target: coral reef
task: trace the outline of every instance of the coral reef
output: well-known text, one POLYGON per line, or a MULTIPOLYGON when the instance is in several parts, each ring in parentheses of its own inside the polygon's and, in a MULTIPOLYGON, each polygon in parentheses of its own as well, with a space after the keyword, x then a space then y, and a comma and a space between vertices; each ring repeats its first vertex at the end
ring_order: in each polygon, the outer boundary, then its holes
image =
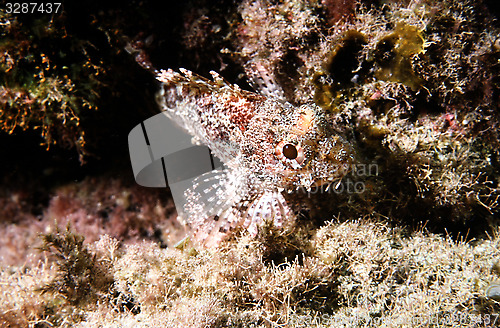
MULTIPOLYGON (((71 325, 78 327, 154 326, 181 327, 266 327, 283 324, 293 327, 328 327, 332 325, 350 327, 378 327, 382 323, 390 327, 431 326, 437 322, 444 326, 472 326, 492 324, 499 309, 490 289, 498 279, 499 238, 494 238, 473 244, 454 241, 447 237, 420 232, 407 236, 401 231, 368 219, 346 223, 331 222, 309 236, 299 231, 307 227, 297 226, 288 231, 264 231, 256 238, 241 233, 215 251, 171 248, 161 250, 155 243, 143 243, 121 247, 117 241, 105 236, 90 247, 84 247, 77 262, 67 255, 61 268, 78 268, 77 263, 106 263, 108 277, 114 281, 113 291, 103 292, 99 304, 75 307, 69 299, 57 298, 56 302, 46 294, 35 293, 33 289, 53 285, 54 270, 47 267, 35 268, 24 274, 2 272, 2 294, 18 291, 14 299, 25 307, 17 308, 13 299, 2 297, 2 320, 13 325, 18 322, 57 323, 56 318, 66 312, 64 326, 71 325), (278 263, 266 257, 266 253, 276 253, 284 249, 295 249, 301 256, 284 259, 278 263), (296 242, 290 245, 290 235, 299 233, 296 242), (35 284, 32 275, 45 277, 35 284), (54 302, 64 309, 54 313, 54 302), (276 234, 276 238, 268 239, 269 234, 276 234)), ((64 245, 78 245, 68 250, 70 255, 81 250, 80 238, 67 232, 54 238, 64 245)), ((73 269, 71 278, 97 288, 84 272, 73 269)))
POLYGON ((85 179, 79 183, 60 186, 51 190, 43 210, 35 212, 28 204, 32 195, 11 190, 7 194, 0 193, 0 202, 3 206, 0 210, 0 230, 2 234, 0 241, 1 264, 7 266, 31 266, 44 257, 35 250, 43 245, 39 234, 53 233, 60 227, 71 226, 71 231, 85 236, 87 242, 95 242, 104 234, 126 243, 132 243, 144 240, 154 240, 162 247, 173 246, 184 237, 184 229, 177 220, 173 202, 168 191, 158 190, 145 190, 131 181, 119 180, 103 176, 85 179))
POLYGON ((22 129, 40 129, 46 145, 60 143, 68 147, 76 147, 82 156, 84 155, 85 135, 80 123, 82 112, 96 109, 94 104, 98 95, 96 91, 102 84, 98 76, 105 73, 105 68, 89 51, 90 45, 69 35, 61 19, 52 20, 47 16, 32 21, 24 20, 20 17, 2 12, 0 22, 2 41, 0 47, 0 75, 3 81, 0 91, 0 102, 2 109, 0 116, 0 125, 2 130, 11 133, 18 127, 22 129))
POLYGON ((141 83, 150 79, 149 74, 137 65, 132 65, 135 61, 124 49, 126 41, 118 37, 112 39, 109 33, 123 33, 119 20, 106 12, 91 12, 82 4, 68 4, 62 6, 59 12, 51 14, 35 13, 21 14, 9 13, 2 8, 0 15, 0 76, 2 83, 0 87, 0 131, 12 134, 21 134, 34 130, 42 136, 41 140, 36 140, 48 148, 52 147, 75 150, 82 164, 96 157, 102 157, 116 148, 116 143, 110 146, 110 132, 119 133, 129 130, 128 117, 144 118, 154 111, 154 103, 147 87, 139 90, 134 83, 128 82, 125 78, 141 83), (105 29, 114 22, 113 30, 105 29))

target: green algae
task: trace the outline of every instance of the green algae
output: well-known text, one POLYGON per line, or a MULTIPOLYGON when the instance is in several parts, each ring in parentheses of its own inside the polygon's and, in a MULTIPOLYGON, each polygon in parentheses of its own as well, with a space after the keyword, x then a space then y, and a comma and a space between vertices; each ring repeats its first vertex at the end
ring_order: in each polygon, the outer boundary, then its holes
POLYGON ((396 26, 394 32, 384 37, 378 41, 375 51, 375 62, 379 65, 375 73, 375 77, 381 80, 402 83, 415 91, 421 87, 423 80, 415 74, 412 65, 412 56, 423 52, 424 40, 421 33, 417 27, 400 22, 396 26))

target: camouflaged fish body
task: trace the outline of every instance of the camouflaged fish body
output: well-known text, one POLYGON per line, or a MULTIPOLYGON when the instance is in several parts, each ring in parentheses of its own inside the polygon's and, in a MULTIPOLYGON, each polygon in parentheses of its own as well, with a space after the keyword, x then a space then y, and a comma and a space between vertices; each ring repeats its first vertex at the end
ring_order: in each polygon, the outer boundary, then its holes
POLYGON ((311 104, 295 107, 286 102, 242 90, 238 86, 227 83, 216 72, 212 72, 213 82, 181 68, 181 73, 170 70, 160 72, 157 79, 163 83, 158 99, 160 106, 182 127, 193 136, 195 143, 204 144, 225 164, 225 169, 210 172, 200 177, 186 194, 188 201, 185 207, 188 223, 198 228, 205 225, 210 216, 223 217, 231 227, 242 222, 255 234, 262 220, 273 220, 277 226, 284 220, 293 216, 281 192, 316 186, 337 181, 346 174, 352 161, 352 156, 349 145, 329 127, 322 111, 318 106, 311 104))

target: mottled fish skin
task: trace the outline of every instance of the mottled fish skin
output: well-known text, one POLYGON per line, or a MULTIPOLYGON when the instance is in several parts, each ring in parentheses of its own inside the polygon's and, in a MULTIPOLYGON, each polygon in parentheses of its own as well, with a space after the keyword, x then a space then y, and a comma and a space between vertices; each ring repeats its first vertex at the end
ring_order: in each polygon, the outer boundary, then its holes
MULTIPOLYGON (((323 110, 314 104, 307 104, 297 107, 278 99, 242 90, 237 86, 228 83, 212 71, 213 82, 181 68, 180 73, 169 69, 161 71, 156 78, 163 84, 157 98, 161 108, 193 137, 195 143, 204 144, 225 164, 226 169, 218 173, 211 172, 212 178, 201 178, 200 185, 213 180, 213 188, 221 188, 210 197, 204 197, 195 185, 192 190, 187 191, 194 203, 209 200, 217 210, 216 217, 231 217, 230 227, 242 222, 255 235, 258 224, 264 220, 274 220, 276 226, 293 215, 280 192, 284 191, 291 192, 300 188, 306 189, 340 180, 348 171, 353 161, 353 154, 350 145, 333 131, 327 122, 323 110)), ((196 211, 192 208, 208 209, 201 204, 187 204, 188 223, 201 227, 208 218, 202 210, 196 211)))

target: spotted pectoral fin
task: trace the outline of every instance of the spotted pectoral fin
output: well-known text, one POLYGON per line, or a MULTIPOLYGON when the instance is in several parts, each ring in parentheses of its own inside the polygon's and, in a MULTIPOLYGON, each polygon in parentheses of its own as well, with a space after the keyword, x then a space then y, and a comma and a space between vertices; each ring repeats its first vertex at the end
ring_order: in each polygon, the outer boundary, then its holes
POLYGON ((239 227, 246 229, 254 238, 257 235, 259 227, 265 224, 270 224, 279 227, 283 226, 284 222, 293 222, 294 215, 282 194, 277 191, 267 191, 248 199, 242 200, 231 207, 225 210, 218 216, 205 217, 202 223, 197 226, 194 232, 194 241, 209 247, 216 246, 224 239, 230 235, 229 232, 239 227))
POLYGON ((269 190, 271 191, 266 191, 255 198, 250 202, 248 204, 243 216, 245 220, 243 226, 248 230, 251 235, 255 236, 258 230, 258 226, 260 226, 266 222, 271 222, 276 227, 282 227, 283 222, 287 222, 294 217, 293 212, 287 203, 281 192, 277 190, 269 190))
POLYGON ((193 182, 192 187, 185 191, 185 196, 186 202, 183 209, 186 222, 194 229, 205 224, 206 219, 212 217, 220 217, 224 212, 238 204, 244 196, 247 189, 244 175, 239 175, 235 172, 226 168, 220 169, 208 172, 196 178, 193 182))
POLYGON ((203 218, 203 222, 196 226, 192 234, 194 243, 202 243, 205 247, 219 246, 220 242, 230 235, 229 232, 241 225, 243 220, 241 214, 238 204, 235 206, 227 209, 220 214, 220 216, 211 216, 203 218))

